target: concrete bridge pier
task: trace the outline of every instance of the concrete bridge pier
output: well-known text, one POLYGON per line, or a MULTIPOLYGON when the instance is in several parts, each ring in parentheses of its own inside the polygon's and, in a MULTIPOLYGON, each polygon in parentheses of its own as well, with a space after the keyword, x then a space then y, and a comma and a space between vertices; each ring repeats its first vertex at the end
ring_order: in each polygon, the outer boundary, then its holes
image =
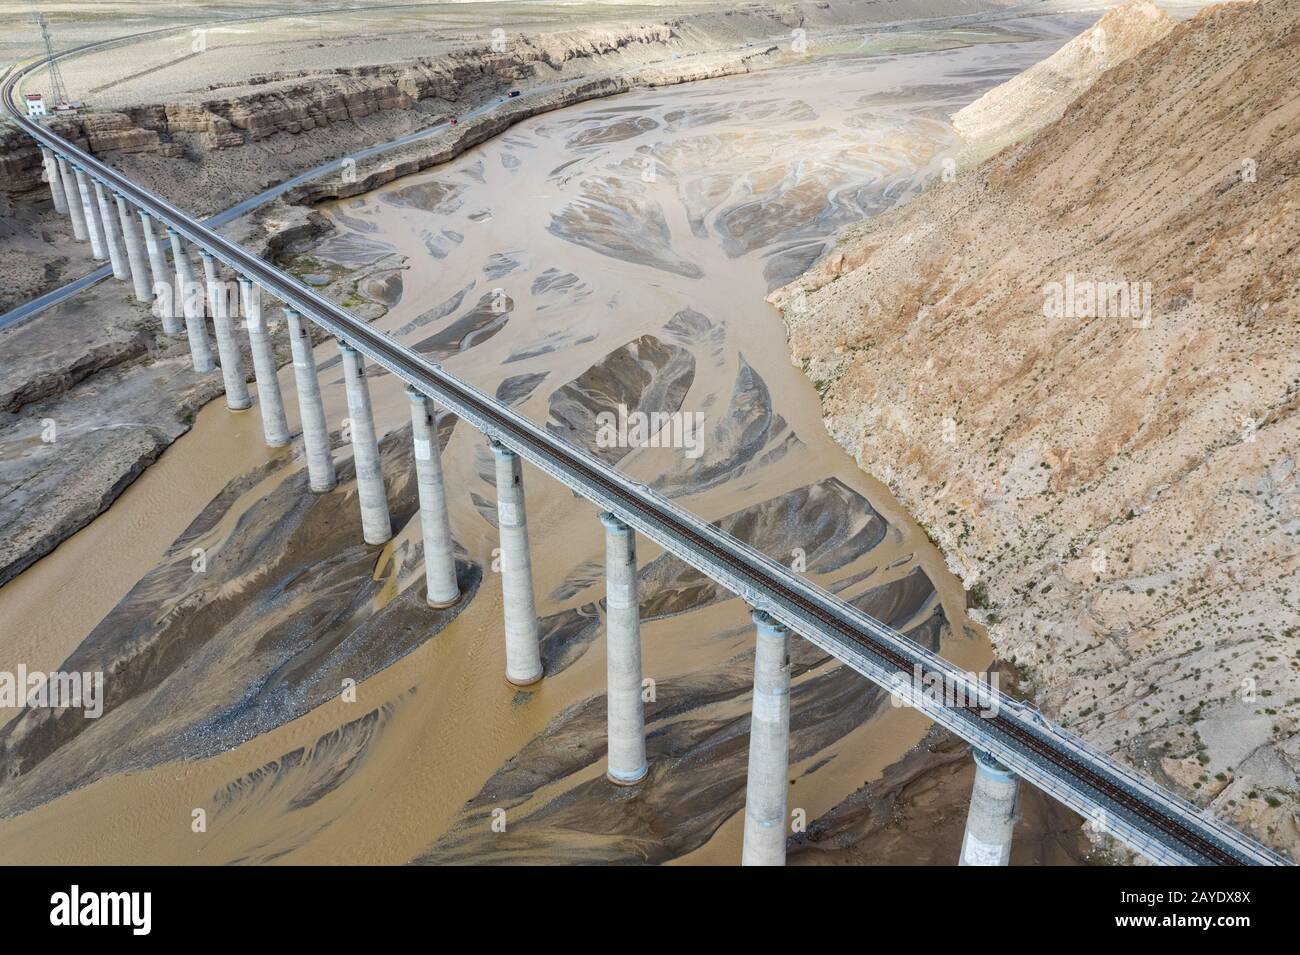
POLYGON ((140 303, 149 304, 152 300, 151 283, 142 240, 132 216, 130 208, 125 197, 120 194, 115 194, 115 200, 121 232, 124 240, 126 255, 135 296, 140 303))
POLYGON ((68 162, 61 157, 57 157, 56 161, 67 204, 67 211, 72 221, 74 237, 78 241, 87 241, 88 235, 83 205, 80 198, 79 187, 68 162))
POLYGON ((116 215, 104 185, 97 180, 93 183, 106 251, 107 249, 114 277, 120 280, 126 280, 129 276, 122 252, 116 220, 116 215))
POLYGON ((190 347, 194 370, 199 373, 211 371, 216 366, 213 361, 201 304, 199 300, 199 288, 193 277, 192 267, 181 236, 173 229, 168 228, 168 233, 173 253, 178 288, 180 292, 185 321, 186 331, 190 347))
POLYGON ((165 335, 179 335, 182 329, 176 315, 176 297, 172 273, 168 270, 165 253, 157 234, 151 217, 144 211, 140 209, 139 216, 152 278, 151 290, 155 293, 158 303, 158 312, 165 335))
POLYGON ((351 440, 361 513, 364 540, 367 544, 380 545, 391 539, 392 533, 372 408, 363 355, 347 342, 338 341, 344 367, 346 394, 351 422, 351 440))
POLYGON ((289 444, 290 437, 279 384, 272 343, 262 315, 260 288, 246 278, 239 278, 241 306, 245 319, 257 386, 265 443, 270 447, 279 447, 289 444))
POLYGON ((436 423, 432 401, 418 390, 408 385, 406 392, 411 404, 412 431, 426 572, 426 597, 429 607, 446 608, 458 602, 461 597, 456 575, 453 535, 451 531, 436 423))
POLYGON ((635 532, 615 515, 606 511, 599 516, 605 528, 606 559, 607 724, 607 778, 618 785, 634 785, 642 780, 647 772, 643 703, 641 697, 641 653, 635 532))
POLYGON ((212 315, 228 408, 233 411, 243 411, 251 407, 251 400, 244 371, 242 367, 242 358, 229 312, 229 300, 220 278, 214 257, 205 250, 201 254, 210 310, 212 315))
POLYGON ((752 616, 757 628, 742 859, 742 866, 785 865, 789 735, 789 690, 790 670, 787 629, 764 611, 754 611, 752 616))
POLYGON ((201 248, 199 254, 202 272, 202 283, 206 313, 209 316, 215 317, 217 309, 216 295, 217 291, 217 282, 215 270, 215 260, 209 252, 201 248))
POLYGON ((77 166, 74 170, 86 230, 91 244, 93 258, 101 261, 107 259, 95 197, 92 188, 85 172, 77 166))
POLYGON ((506 647, 506 680, 515 686, 526 686, 538 682, 543 675, 540 653, 539 624, 536 611, 529 546, 521 462, 519 456, 493 438, 491 445, 495 460, 500 553, 506 647))
POLYGON ((310 489, 315 493, 325 493, 336 487, 337 481, 315 363, 310 335, 298 312, 292 309, 285 309, 292 351, 299 409, 308 468, 310 489))
POLYGON ((42 155, 45 174, 50 187, 53 202, 56 212, 66 215, 69 211, 58 168, 53 151, 42 145, 40 148, 42 155))
POLYGON ((959 862, 960 866, 1005 866, 1009 864, 1013 830, 1017 820, 1018 778, 992 755, 978 749, 973 749, 976 772, 959 862))

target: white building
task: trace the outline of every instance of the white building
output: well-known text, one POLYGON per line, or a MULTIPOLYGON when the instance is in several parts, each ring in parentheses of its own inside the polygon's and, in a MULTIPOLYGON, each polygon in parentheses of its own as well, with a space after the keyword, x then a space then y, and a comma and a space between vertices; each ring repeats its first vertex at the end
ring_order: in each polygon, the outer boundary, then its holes
POLYGON ((41 117, 46 115, 46 109, 42 94, 36 93, 29 93, 24 97, 26 98, 27 114, 29 118, 34 118, 41 117))

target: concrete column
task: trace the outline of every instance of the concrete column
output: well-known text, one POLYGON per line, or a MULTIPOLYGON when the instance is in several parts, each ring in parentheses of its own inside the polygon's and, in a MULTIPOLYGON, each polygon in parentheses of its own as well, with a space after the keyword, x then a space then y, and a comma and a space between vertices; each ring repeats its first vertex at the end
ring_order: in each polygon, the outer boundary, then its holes
POLYGON ((959 862, 960 866, 1006 866, 1009 862, 1013 830, 1017 819, 1018 779, 1009 769, 988 753, 974 748, 973 753, 976 764, 976 771, 959 862))
POLYGON ((92 247, 92 256, 97 260, 103 260, 107 258, 103 241, 96 201, 91 185, 84 171, 79 168, 74 168, 74 174, 76 178, 85 227, 92 247))
POLYGON ((102 183, 94 181, 97 208, 99 212, 105 247, 109 255, 114 277, 123 280, 130 278, 124 259, 119 239, 115 212, 108 197, 108 193, 102 183))
POLYGON ((242 364, 242 358, 229 310, 229 301, 221 284, 215 259, 204 250, 201 255, 208 295, 209 307, 212 315, 228 408, 233 411, 247 410, 252 405, 242 364))
POLYGON ((61 180, 59 171, 53 151, 47 147, 41 146, 45 174, 50 187, 53 202, 56 212, 67 215, 69 210, 61 180))
POLYGON ((181 296, 187 336, 189 341, 194 370, 200 373, 211 371, 215 366, 213 361, 206 327, 199 298, 200 289, 193 276, 192 267, 181 236, 174 230, 169 228, 168 233, 173 253, 177 284, 181 296))
POLYGON ((755 611, 752 616, 757 628, 742 862, 745 866, 784 865, 786 852, 789 730, 789 685, 788 630, 765 612, 755 611))
POLYGON ((182 327, 176 316, 176 298, 175 281, 167 266, 165 252, 156 232, 152 218, 141 209, 139 215, 152 277, 152 290, 155 294, 157 303, 157 312, 161 320, 164 333, 168 335, 179 335, 182 327))
POLYGON ((351 438, 364 537, 366 544, 377 545, 391 540, 392 533, 370 397, 363 356, 347 342, 338 341, 344 367, 346 394, 351 422, 351 438))
POLYGON ((215 260, 206 250, 200 249, 199 255, 203 277, 204 297, 208 316, 215 316, 217 309, 217 290, 215 268, 215 260))
POLYGON ((316 493, 324 493, 333 489, 337 482, 312 346, 309 332, 298 313, 291 309, 285 309, 291 343, 299 409, 307 460, 311 490, 316 493))
POLYGON ((149 304, 153 299, 148 265, 146 261, 142 239, 131 214, 131 210, 124 196, 115 195, 115 199, 121 232, 124 240, 126 254, 135 295, 138 302, 149 304))
POLYGON ((241 305, 246 323, 258 392, 258 401, 261 412, 265 442, 270 448, 288 445, 290 437, 278 380, 277 369, 271 340, 262 316, 260 288, 247 279, 239 278, 241 305))
POLYGON ((613 514, 606 512, 599 516, 605 528, 606 563, 607 719, 607 778, 616 784, 632 785, 641 781, 647 773, 643 705, 641 697, 641 657, 637 568, 634 531, 613 514))
POLYGON ((88 234, 83 206, 80 197, 79 187, 68 162, 61 157, 57 157, 57 164, 67 203, 68 212, 72 221, 74 236, 77 241, 87 241, 88 234))
POLYGON ((435 416, 431 399, 409 385, 406 390, 411 405, 412 431, 426 572, 426 599, 430 607, 445 608, 458 602, 460 594, 456 573, 453 536, 451 531, 435 416))
POLYGON ((540 680, 543 675, 540 653, 540 636, 533 587, 521 463, 519 456, 494 439, 491 446, 496 460, 497 505, 501 555, 501 569, 506 647, 506 679, 515 686, 527 686, 540 680))

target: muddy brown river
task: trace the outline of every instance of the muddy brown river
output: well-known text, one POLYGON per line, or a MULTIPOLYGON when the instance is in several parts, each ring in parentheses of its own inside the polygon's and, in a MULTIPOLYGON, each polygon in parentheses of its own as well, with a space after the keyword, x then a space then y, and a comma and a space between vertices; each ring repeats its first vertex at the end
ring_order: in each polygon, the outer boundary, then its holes
MULTIPOLYGON (((481 435, 447 417, 441 428, 453 527, 471 600, 448 614, 425 609, 402 383, 375 370, 371 383, 396 537, 381 549, 362 545, 346 442, 335 440, 342 486, 319 499, 305 493, 301 448, 266 450, 256 414, 229 414, 219 401, 101 517, 0 592, 0 665, 105 670, 110 703, 100 720, 7 711, 0 853, 11 862, 189 862, 738 861, 753 639, 746 606, 643 540, 640 547, 644 675, 655 683, 646 716, 651 775, 631 791, 604 782, 603 532, 592 505, 525 467, 546 680, 524 691, 505 684, 491 455, 481 435)), ((763 297, 830 248, 835 230, 890 208, 941 172, 957 141, 946 116, 1055 47, 1048 41, 979 45, 929 54, 825 61, 756 75, 629 94, 536 117, 446 165, 323 209, 336 230, 289 264, 351 305, 386 305, 375 325, 528 416, 972 670, 990 662, 989 643, 965 615, 965 595, 921 530, 823 431, 815 388, 790 361, 782 323, 763 297), (663 415, 654 447, 599 440, 601 415, 663 415)), ((791 805, 815 819, 904 753, 928 725, 817 649, 793 641, 791 805)), ((347 416, 336 346, 315 350, 332 428, 347 416)), ((279 376, 296 427, 291 366, 279 376)))

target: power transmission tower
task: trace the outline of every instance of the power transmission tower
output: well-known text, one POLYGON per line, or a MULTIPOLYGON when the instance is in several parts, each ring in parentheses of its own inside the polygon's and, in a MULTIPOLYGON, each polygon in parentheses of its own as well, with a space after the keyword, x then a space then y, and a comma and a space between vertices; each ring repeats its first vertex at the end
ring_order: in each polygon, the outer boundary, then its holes
POLYGON ((47 68, 50 80, 52 105, 56 107, 67 103, 66 86, 62 77, 57 61, 54 56, 53 42, 45 16, 37 9, 35 0, 28 0, 32 15, 40 31, 45 47, 47 58, 47 68))

